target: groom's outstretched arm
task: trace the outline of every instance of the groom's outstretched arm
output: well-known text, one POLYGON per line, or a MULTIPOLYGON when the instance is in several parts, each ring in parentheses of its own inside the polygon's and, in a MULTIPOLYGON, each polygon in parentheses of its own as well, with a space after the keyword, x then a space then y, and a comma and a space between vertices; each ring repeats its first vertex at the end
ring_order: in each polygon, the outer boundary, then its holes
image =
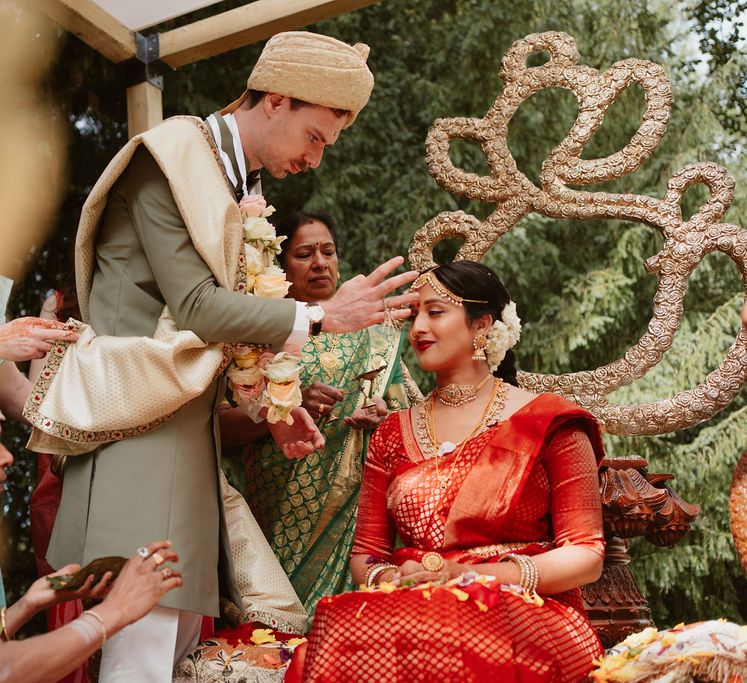
POLYGON ((243 342, 282 345, 292 331, 296 310, 295 301, 288 299, 269 299, 249 296, 220 287, 206 264, 194 246, 165 176, 151 154, 142 145, 136 152, 123 178, 125 199, 138 237, 153 272, 157 285, 179 328, 191 330, 207 342, 218 341, 232 343, 243 342))

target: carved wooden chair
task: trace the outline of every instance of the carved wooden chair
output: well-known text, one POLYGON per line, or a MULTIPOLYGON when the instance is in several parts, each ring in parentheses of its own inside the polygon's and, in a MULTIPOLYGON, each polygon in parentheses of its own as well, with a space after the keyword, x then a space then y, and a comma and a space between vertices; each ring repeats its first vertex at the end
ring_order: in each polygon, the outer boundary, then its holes
MULTIPOLYGON (((559 375, 519 372, 519 383, 530 391, 559 393, 592 411, 606 432, 615 435, 651 435, 677 431, 712 417, 731 401, 747 381, 747 334, 741 328, 723 361, 699 385, 672 397, 641 405, 610 404, 607 397, 618 388, 644 376, 660 362, 680 324, 687 279, 706 254, 719 250, 737 264, 747 293, 747 230, 719 222, 733 200, 734 180, 716 163, 689 164, 672 175, 663 198, 574 189, 618 178, 635 171, 652 154, 665 133, 672 103, 671 85, 662 67, 649 61, 626 59, 601 72, 580 63, 575 40, 565 33, 551 32, 529 35, 515 42, 505 55, 499 72, 505 87, 483 118, 436 119, 427 136, 426 155, 430 174, 443 189, 452 194, 493 204, 496 208, 483 221, 462 211, 440 213, 426 223, 416 234, 408 250, 411 266, 421 270, 434 265, 433 248, 439 241, 453 237, 463 241, 455 259, 479 260, 497 241, 532 211, 556 219, 622 219, 646 223, 659 231, 665 240, 660 251, 645 262, 646 270, 659 279, 652 316, 644 335, 623 357, 597 369, 559 375), (570 90, 579 102, 578 116, 567 135, 543 163, 539 188, 519 170, 507 144, 508 124, 520 104, 536 92, 552 86, 570 90), (602 159, 581 159, 581 152, 598 130, 610 105, 623 90, 635 82, 644 90, 646 106, 638 130, 622 149, 602 159), (455 167, 449 156, 449 145, 455 137, 480 143, 492 173, 482 177, 455 167), (692 184, 704 184, 710 192, 707 201, 688 221, 683 221, 680 201, 692 184), (526 60, 534 52, 550 53, 549 61, 530 68, 526 60)), ((648 473, 646 461, 635 456, 605 461, 599 475, 608 548, 603 577, 583 591, 589 614, 606 646, 652 623, 648 606, 628 568, 628 539, 641 535, 655 545, 670 546, 679 541, 699 514, 699 507, 686 502, 667 484, 673 475, 648 473)), ((736 466, 730 500, 733 535, 743 564, 747 571, 747 452, 736 466)))

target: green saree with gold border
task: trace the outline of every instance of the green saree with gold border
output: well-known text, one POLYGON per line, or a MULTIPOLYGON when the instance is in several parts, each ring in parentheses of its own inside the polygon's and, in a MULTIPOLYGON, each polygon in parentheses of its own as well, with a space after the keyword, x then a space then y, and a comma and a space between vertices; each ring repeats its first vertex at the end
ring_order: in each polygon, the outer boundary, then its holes
MULTIPOLYGON (((320 597, 351 590, 353 586, 348 566, 355 528, 359 489, 370 432, 355 430, 339 419, 320 426, 326 441, 325 448, 299 460, 287 460, 270 437, 245 448, 247 482, 245 496, 277 557, 288 575, 298 595, 311 618, 320 597)), ((407 407, 400 363, 401 331, 377 325, 357 332, 337 335, 325 334, 309 339, 302 349, 301 381, 305 387, 316 381, 334 386, 347 393, 332 411, 341 418, 349 415, 367 399, 359 389, 359 384, 367 395, 383 397, 391 411, 407 407), (356 381, 357 376, 386 366, 372 381, 356 381)))

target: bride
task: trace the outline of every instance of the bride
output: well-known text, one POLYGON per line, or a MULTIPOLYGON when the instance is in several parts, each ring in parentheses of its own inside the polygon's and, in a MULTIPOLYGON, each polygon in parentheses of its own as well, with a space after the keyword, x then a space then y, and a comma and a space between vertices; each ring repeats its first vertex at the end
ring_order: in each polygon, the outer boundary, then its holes
POLYGON ((420 298, 409 336, 422 368, 435 373, 436 389, 417 405, 388 417, 372 437, 363 477, 351 570, 360 591, 325 598, 319 603, 307 648, 298 650, 286 680, 345 681, 576 681, 584 678, 603 649, 582 608, 580 587, 597 579, 602 569, 604 546, 597 469, 603 453, 599 427, 590 413, 554 394, 534 395, 517 387, 513 347, 521 332, 514 304, 496 274, 481 264, 463 261, 439 266, 421 275, 413 286, 420 298))

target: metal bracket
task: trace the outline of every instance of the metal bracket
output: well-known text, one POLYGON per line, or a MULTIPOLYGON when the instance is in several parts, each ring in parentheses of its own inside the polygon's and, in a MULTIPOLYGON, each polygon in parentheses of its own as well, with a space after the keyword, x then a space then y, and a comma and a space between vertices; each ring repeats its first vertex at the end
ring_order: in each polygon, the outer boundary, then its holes
POLYGON ((160 56, 160 43, 159 34, 157 33, 145 36, 136 31, 135 35, 136 49, 136 58, 145 64, 149 64, 158 60, 160 56))
POLYGON ((122 64, 125 75, 126 88, 145 82, 149 82, 162 91, 164 87, 163 72, 166 66, 164 62, 160 61, 160 41, 158 33, 145 36, 136 32, 135 36, 136 50, 136 57, 127 61, 122 64))

